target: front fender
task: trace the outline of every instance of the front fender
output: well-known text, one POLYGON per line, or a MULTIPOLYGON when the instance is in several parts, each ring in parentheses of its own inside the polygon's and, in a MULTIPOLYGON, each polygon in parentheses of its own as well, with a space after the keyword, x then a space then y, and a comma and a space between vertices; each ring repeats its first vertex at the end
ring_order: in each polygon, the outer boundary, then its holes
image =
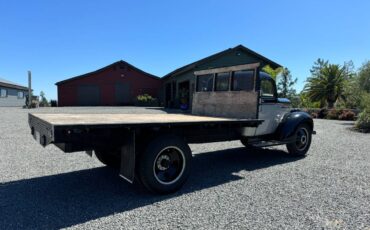
POLYGON ((313 121, 313 120, 309 114, 305 112, 301 111, 294 111, 285 115, 278 127, 276 132, 276 136, 278 140, 283 141, 289 141, 293 138, 294 138, 295 131, 299 124, 305 123, 310 127, 312 132, 314 126, 313 121))

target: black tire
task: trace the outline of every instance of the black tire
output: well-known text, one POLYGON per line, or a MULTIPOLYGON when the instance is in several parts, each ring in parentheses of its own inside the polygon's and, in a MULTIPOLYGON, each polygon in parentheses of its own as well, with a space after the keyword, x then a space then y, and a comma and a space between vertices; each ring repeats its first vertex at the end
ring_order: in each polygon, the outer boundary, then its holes
POLYGON ((251 150, 255 148, 254 146, 248 143, 248 139, 246 137, 242 137, 240 140, 240 142, 244 145, 247 150, 251 149, 251 150))
POLYGON ((141 155, 138 164, 138 169, 139 177, 143 185, 151 192, 159 194, 166 194, 174 192, 181 188, 188 178, 190 172, 192 155, 188 144, 180 138, 173 136, 161 136, 150 142, 145 150, 141 155))
POLYGON ((109 151, 105 150, 95 150, 94 153, 98 160, 105 165, 114 168, 119 169, 120 165, 120 155, 118 150, 114 151, 113 150, 109 151))
POLYGON ((296 140, 295 142, 290 143, 286 145, 288 150, 289 154, 293 156, 305 156, 307 153, 310 147, 312 138, 312 130, 309 125, 305 124, 300 124, 297 128, 294 135, 296 140))

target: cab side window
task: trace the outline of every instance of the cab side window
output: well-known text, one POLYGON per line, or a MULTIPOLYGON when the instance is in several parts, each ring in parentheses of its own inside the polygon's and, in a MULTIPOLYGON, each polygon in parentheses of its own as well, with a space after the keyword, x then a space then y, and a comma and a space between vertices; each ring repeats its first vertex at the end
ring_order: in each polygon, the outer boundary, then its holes
POLYGON ((254 70, 245 70, 241 71, 238 71, 234 72, 233 76, 232 89, 234 91, 242 91, 240 90, 248 91, 252 91, 254 88, 254 70))
POLYGON ((266 79, 262 79, 261 82, 261 87, 260 85, 261 91, 261 96, 264 101, 275 101, 276 99, 275 90, 275 86, 273 81, 271 80, 266 79))

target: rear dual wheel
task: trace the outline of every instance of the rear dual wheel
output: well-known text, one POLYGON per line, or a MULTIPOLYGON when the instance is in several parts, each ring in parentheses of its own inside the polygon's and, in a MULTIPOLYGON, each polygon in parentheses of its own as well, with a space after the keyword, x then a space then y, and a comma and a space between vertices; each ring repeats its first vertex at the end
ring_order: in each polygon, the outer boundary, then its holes
POLYGON ((146 149, 141 155, 138 164, 138 172, 140 180, 145 187, 152 192, 162 194, 168 194, 177 191, 186 181, 189 176, 192 156, 190 148, 185 141, 180 138, 173 136, 162 136, 157 138, 149 143, 146 149))
POLYGON ((94 151, 95 155, 100 162, 107 166, 118 169, 120 166, 120 152, 117 150, 96 150, 94 151))

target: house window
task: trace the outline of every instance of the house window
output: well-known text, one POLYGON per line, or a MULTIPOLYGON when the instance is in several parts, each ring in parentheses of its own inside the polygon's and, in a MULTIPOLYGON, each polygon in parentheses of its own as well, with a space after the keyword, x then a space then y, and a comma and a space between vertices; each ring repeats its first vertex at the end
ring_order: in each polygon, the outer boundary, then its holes
POLYGON ((0 97, 7 97, 7 90, 5 89, 0 89, 0 97))
POLYGON ((24 92, 20 91, 18 93, 18 99, 23 99, 24 97, 24 92))
POLYGON ((245 70, 241 71, 235 71, 233 77, 232 90, 236 91, 240 91, 242 90, 246 91, 250 91, 254 89, 254 70, 245 70))
POLYGON ((199 75, 197 78, 197 92, 206 92, 211 91, 213 90, 213 86, 214 76, 213 74, 208 74, 204 75, 199 75))
POLYGON ((218 73, 216 76, 215 92, 216 91, 228 91, 229 89, 229 81, 230 73, 226 72, 227 73, 218 73))

